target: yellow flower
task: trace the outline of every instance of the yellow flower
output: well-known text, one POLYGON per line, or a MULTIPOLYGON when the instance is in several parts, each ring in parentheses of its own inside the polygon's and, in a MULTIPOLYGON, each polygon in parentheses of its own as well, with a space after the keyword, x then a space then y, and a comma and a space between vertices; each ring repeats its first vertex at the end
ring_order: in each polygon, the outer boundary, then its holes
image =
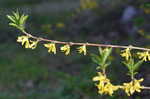
POLYGON ((147 61, 147 58, 150 62, 150 55, 148 51, 144 52, 138 52, 137 54, 139 58, 145 61, 147 61))
POLYGON ((124 56, 127 61, 128 61, 131 56, 131 55, 130 49, 131 50, 130 48, 125 48, 127 49, 123 50, 121 54, 120 54, 123 58, 124 56))
POLYGON ((79 53, 83 53, 85 56, 87 54, 86 47, 86 45, 82 45, 84 46, 81 46, 77 48, 79 53))
POLYGON ((145 8, 144 11, 146 14, 150 14, 150 8, 148 9, 149 8, 145 8))
POLYGON ((29 42, 29 37, 27 36, 19 36, 17 40, 17 42, 21 43, 23 47, 24 44, 25 46, 25 48, 29 48, 34 49, 36 48, 37 44, 39 41, 38 40, 36 41, 32 41, 30 40, 29 42))
POLYGON ((113 92, 119 89, 121 87, 119 86, 115 86, 110 83, 110 80, 105 76, 107 75, 105 75, 100 72, 98 72, 98 76, 94 77, 93 80, 94 81, 99 81, 97 85, 96 83, 96 85, 98 89, 98 93, 101 94, 107 94, 111 96, 113 95, 111 94, 115 93, 113 92))
POLYGON ((141 34, 144 34, 145 31, 142 29, 141 29, 137 31, 141 34))
POLYGON ((142 78, 139 80, 134 79, 134 80, 128 83, 124 83, 122 87, 123 90, 125 90, 126 94, 129 96, 133 94, 135 92, 141 92, 141 89, 145 86, 141 86, 140 83, 145 79, 142 78))
POLYGON ((115 91, 119 89, 121 87, 119 86, 115 86, 113 85, 109 82, 107 83, 106 84, 103 89, 104 90, 100 90, 98 91, 102 93, 103 92, 105 94, 109 94, 111 97, 114 92, 115 91))
POLYGON ((80 5, 82 9, 95 8, 97 7, 97 5, 96 1, 90 0, 80 0, 80 5))
POLYGON ((104 76, 101 72, 98 72, 98 76, 93 77, 93 81, 98 81, 109 82, 109 78, 108 80, 105 74, 104 76))
POLYGON ((65 45, 63 46, 59 49, 63 52, 65 52, 65 55, 69 55, 70 51, 70 46, 69 45, 65 45))
POLYGON ((66 26, 64 24, 60 22, 61 23, 57 23, 56 26, 58 28, 62 28, 66 26))
POLYGON ((17 42, 21 43, 23 47, 24 44, 25 46, 25 48, 30 48, 29 36, 28 38, 28 36, 19 36, 17 40, 17 42))
POLYGON ((37 43, 40 41, 36 40, 38 41, 32 41, 30 40, 31 45, 30 43, 29 48, 34 49, 37 47, 37 43))
POLYGON ((49 44, 44 44, 45 47, 48 48, 48 52, 50 53, 51 52, 55 54, 56 54, 56 48, 55 43, 47 43, 49 44))

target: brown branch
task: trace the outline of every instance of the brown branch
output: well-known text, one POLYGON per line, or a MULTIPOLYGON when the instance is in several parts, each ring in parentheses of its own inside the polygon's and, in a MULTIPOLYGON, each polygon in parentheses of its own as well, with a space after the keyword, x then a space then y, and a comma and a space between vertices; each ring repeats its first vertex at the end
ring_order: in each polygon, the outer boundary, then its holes
POLYGON ((150 87, 145 87, 145 85, 142 89, 150 90, 150 87))
POLYGON ((36 39, 40 41, 53 42, 53 43, 62 44, 76 45, 83 45, 90 46, 101 47, 105 47, 118 48, 128 48, 135 49, 139 50, 150 51, 150 49, 146 48, 136 47, 131 45, 129 46, 113 45, 101 44, 90 43, 86 42, 88 43, 82 43, 68 42, 59 41, 55 40, 51 40, 44 38, 39 37, 31 35, 32 34, 25 32, 27 31, 23 31, 24 34, 34 39, 36 39))

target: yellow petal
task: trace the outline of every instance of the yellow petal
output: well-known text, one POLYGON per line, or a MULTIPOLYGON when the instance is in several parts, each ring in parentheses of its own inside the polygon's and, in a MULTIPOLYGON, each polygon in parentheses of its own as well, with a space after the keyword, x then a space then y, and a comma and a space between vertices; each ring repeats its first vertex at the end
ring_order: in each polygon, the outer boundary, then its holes
POLYGON ((93 78, 93 81, 97 81, 100 80, 100 77, 97 76, 93 78))
POLYGON ((40 41, 36 40, 38 41, 30 41, 31 43, 29 47, 32 49, 35 49, 37 47, 37 43, 40 41))
POLYGON ((84 46, 81 46, 77 48, 79 53, 81 54, 82 52, 85 56, 87 54, 86 47, 86 45, 82 45, 84 46))
POLYGON ((69 45, 65 45, 63 46, 59 49, 63 52, 65 52, 65 55, 69 55, 70 51, 70 46, 69 45))
POLYGON ((45 47, 48 48, 48 52, 51 53, 51 52, 55 54, 56 54, 56 48, 55 43, 47 43, 49 44, 44 44, 45 47))
POLYGON ((130 60, 128 59, 132 56, 131 55, 130 49, 131 50, 130 48, 125 48, 127 49, 120 51, 123 53, 119 54, 123 57, 125 57, 126 60, 130 60))

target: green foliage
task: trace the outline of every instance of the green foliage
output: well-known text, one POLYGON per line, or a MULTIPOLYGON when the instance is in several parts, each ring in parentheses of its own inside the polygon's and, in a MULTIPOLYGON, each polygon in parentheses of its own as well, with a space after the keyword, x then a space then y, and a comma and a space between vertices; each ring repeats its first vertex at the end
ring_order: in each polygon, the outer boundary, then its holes
POLYGON ((133 20, 135 25, 137 26, 141 26, 145 24, 145 21, 143 17, 138 17, 133 20))
POLYGON ((137 71, 143 62, 143 60, 141 60, 135 63, 134 60, 135 59, 130 58, 132 59, 130 59, 127 61, 122 63, 128 68, 129 72, 128 70, 128 75, 131 76, 132 80, 134 77, 137 73, 137 71))
POLYGON ((24 31, 25 27, 25 24, 28 17, 28 15, 21 14, 21 16, 18 11, 15 12, 13 12, 13 15, 7 15, 7 17, 11 22, 10 21, 9 25, 19 29, 19 30, 24 31))
POLYGON ((112 52, 112 48, 107 48, 105 49, 99 48, 99 56, 94 54, 92 54, 92 58, 93 62, 94 62, 99 65, 97 69, 105 70, 107 66, 111 64, 111 62, 109 61, 107 61, 109 56, 110 56, 111 52, 112 52))
POLYGON ((150 8, 150 3, 148 2, 146 2, 140 7, 145 8, 150 8))
POLYGON ((0 59, 0 83, 4 86, 8 84, 9 86, 8 87, 16 85, 21 81, 22 82, 28 80, 33 80, 33 81, 38 79, 42 77, 44 78, 48 77, 48 72, 47 68, 37 62, 41 61, 37 58, 36 57, 35 59, 36 55, 28 55, 22 52, 25 52, 23 51, 19 52, 18 48, 14 48, 12 45, 14 44, 10 44, 8 45, 1 45, 0 47, 0 51, 4 52, 2 53, 0 59), (6 50, 7 47, 10 50, 6 50), (12 82, 11 83, 11 84, 8 83, 12 82))

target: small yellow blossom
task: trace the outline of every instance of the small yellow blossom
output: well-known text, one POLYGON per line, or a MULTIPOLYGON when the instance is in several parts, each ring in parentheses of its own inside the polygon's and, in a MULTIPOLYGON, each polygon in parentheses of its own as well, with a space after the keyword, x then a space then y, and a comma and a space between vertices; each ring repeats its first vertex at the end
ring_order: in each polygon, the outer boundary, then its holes
POLYGON ((34 49, 37 47, 37 43, 40 41, 36 40, 38 41, 32 41, 30 40, 31 45, 30 43, 29 48, 34 49))
POLYGON ((107 94, 111 96, 113 95, 111 94, 115 93, 113 92, 119 89, 121 87, 119 86, 115 86, 110 83, 110 80, 105 76, 107 75, 105 75, 100 72, 98 72, 98 76, 94 77, 93 80, 94 81, 99 81, 97 85, 96 83, 96 85, 98 89, 98 93, 101 94, 107 94))
POLYGON ((23 47, 24 44, 25 46, 25 48, 30 48, 29 36, 28 38, 28 36, 19 36, 17 40, 17 42, 21 43, 23 47))
POLYGON ((95 8, 97 7, 97 4, 95 0, 80 0, 80 5, 82 9, 95 8))
POLYGON ((138 57, 144 61, 145 61, 149 60, 150 62, 150 55, 148 51, 144 52, 139 52, 137 53, 138 57))
POLYGON ((111 94, 115 93, 113 92, 119 89, 121 87, 119 86, 112 85, 110 82, 107 82, 103 88, 100 88, 98 83, 98 86, 97 84, 99 91, 99 93, 102 94, 107 94, 111 96, 113 95, 111 94))
POLYGON ((56 48, 55 43, 47 43, 49 44, 44 44, 45 47, 48 48, 48 52, 50 53, 51 52, 55 54, 56 54, 56 48))
POLYGON ((145 79, 142 78, 139 80, 134 79, 134 80, 128 83, 124 83, 122 87, 122 90, 123 88, 128 96, 129 96, 133 94, 135 92, 141 92, 141 89, 145 87, 140 85, 140 83, 145 79))
POLYGON ((128 61, 131 56, 131 55, 130 49, 131 50, 130 48, 125 48, 127 49, 123 50, 121 54, 120 54, 123 58, 124 56, 127 61, 128 61))
POLYGON ((61 23, 57 23, 56 26, 57 28, 61 28, 65 27, 65 24, 60 22, 61 23))
POLYGON ((150 14, 150 8, 148 9, 149 8, 145 8, 144 11, 146 14, 150 14))
POLYGON ((83 53, 85 56, 87 54, 86 47, 86 45, 82 45, 84 46, 81 46, 77 48, 79 53, 83 53))
POLYGON ((69 45, 65 45, 63 46, 59 49, 63 52, 65 52, 65 55, 69 55, 70 51, 70 46, 69 45))
POLYGON ((142 29, 141 29, 137 31, 139 32, 139 33, 143 35, 144 35, 145 31, 142 29))
POLYGON ((30 40, 29 42, 29 37, 27 36, 19 36, 17 40, 17 42, 21 43, 23 47, 24 44, 25 46, 25 48, 29 48, 34 49, 37 47, 37 43, 40 41, 36 40, 38 41, 32 41, 30 40))
POLYGON ((101 72, 98 72, 98 76, 93 77, 93 81, 98 81, 109 82, 109 78, 108 80, 105 74, 104 76, 101 72))

